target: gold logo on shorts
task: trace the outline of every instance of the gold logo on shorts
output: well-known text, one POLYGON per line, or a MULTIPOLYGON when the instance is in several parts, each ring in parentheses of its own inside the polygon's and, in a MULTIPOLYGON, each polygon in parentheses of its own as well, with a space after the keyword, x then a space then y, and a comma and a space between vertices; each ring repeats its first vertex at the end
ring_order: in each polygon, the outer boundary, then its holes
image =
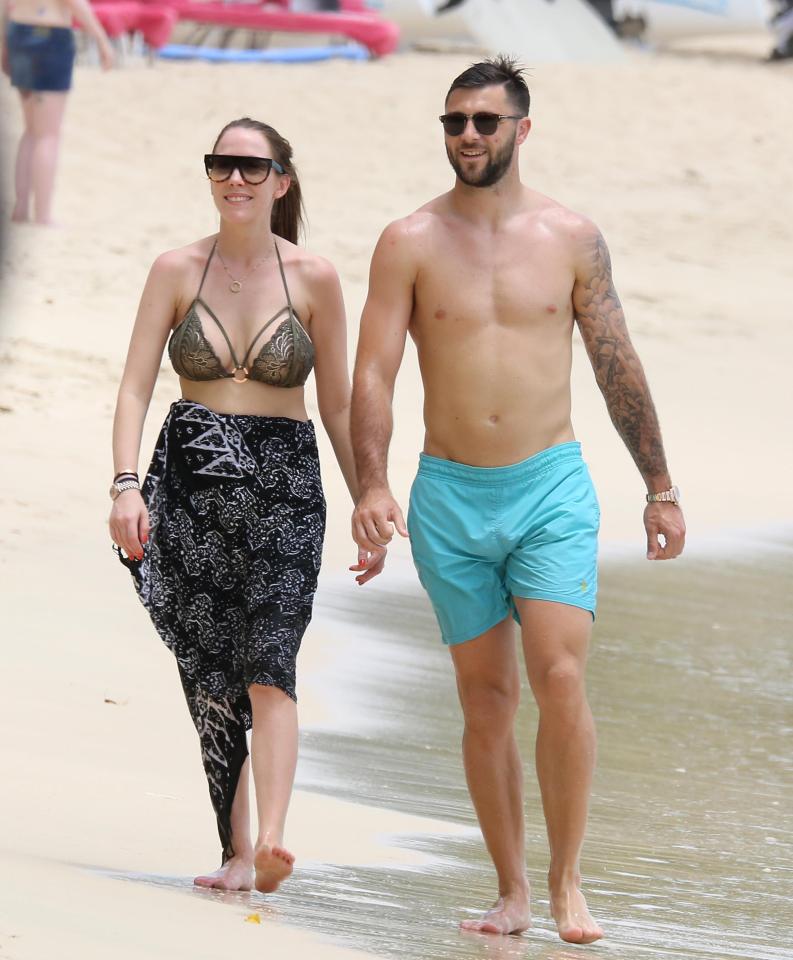
POLYGON ((588 584, 586 580, 585 579, 581 581, 581 591, 584 592, 588 589, 588 584))

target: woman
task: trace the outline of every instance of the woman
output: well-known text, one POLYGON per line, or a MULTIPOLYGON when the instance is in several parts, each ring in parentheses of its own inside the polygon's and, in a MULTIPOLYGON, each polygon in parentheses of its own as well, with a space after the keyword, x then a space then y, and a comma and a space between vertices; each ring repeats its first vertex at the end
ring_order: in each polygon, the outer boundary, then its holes
POLYGON ((18 147, 15 171, 15 202, 11 220, 26 223, 30 217, 30 201, 32 195, 34 221, 40 225, 52 224, 51 209, 62 121, 71 84, 75 50, 71 26, 74 17, 98 45, 100 60, 104 70, 113 64, 113 51, 107 36, 87 0, 8 0, 8 8, 4 15, 4 40, 2 52, 2 68, 19 91, 24 119, 24 130, 18 147))
MULTIPOLYGON (((282 844, 297 757, 295 658, 311 612, 322 547, 325 511, 313 425, 306 417, 303 385, 314 366, 320 415, 353 499, 356 485, 349 435, 349 386, 343 301, 336 272, 328 262, 296 246, 301 221, 301 193, 289 143, 270 126, 244 117, 225 126, 205 162, 213 200, 220 215, 219 233, 158 257, 144 289, 119 392, 113 438, 115 475, 110 530, 158 631, 176 656, 184 691, 199 737, 223 852, 221 869, 195 879, 197 885, 234 889, 272 891, 292 872, 293 856, 282 844), (143 423, 168 335, 168 353, 181 381, 182 398, 171 406, 141 492, 136 471, 143 423), (252 766, 259 825, 255 846, 249 833, 248 768, 252 766), (251 757, 247 758, 246 729, 252 726, 251 757)), ((362 554, 356 567, 360 583, 373 576, 383 560, 362 554)))

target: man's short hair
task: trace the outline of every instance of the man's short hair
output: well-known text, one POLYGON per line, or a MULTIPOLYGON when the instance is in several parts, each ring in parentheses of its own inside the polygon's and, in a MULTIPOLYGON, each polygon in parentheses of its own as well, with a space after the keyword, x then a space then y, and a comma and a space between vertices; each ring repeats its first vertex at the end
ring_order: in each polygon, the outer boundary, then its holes
POLYGON ((530 95, 524 76, 525 68, 521 67, 514 58, 500 54, 492 58, 472 64, 452 82, 446 96, 446 102, 454 90, 462 88, 467 89, 495 85, 504 86, 509 99, 518 114, 529 115, 530 95))

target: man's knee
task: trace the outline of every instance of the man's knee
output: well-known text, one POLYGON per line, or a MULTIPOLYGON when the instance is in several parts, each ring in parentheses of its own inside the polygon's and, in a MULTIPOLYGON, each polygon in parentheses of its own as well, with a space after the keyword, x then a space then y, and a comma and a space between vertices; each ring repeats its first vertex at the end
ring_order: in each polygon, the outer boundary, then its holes
POLYGON ((585 697, 585 665, 580 661, 571 655, 562 655, 535 667, 531 677, 531 685, 540 710, 551 710, 564 709, 577 704, 585 697))
POLYGON ((458 687, 467 731, 475 733, 498 734, 512 728, 520 697, 519 682, 513 682, 511 678, 470 678, 465 681, 458 678, 458 687))

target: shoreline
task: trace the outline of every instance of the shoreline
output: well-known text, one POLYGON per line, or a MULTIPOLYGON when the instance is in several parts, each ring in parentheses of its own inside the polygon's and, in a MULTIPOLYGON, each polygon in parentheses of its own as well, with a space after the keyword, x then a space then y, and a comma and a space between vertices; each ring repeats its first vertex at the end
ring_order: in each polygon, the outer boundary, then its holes
MULTIPOLYGON (((114 706, 96 704, 90 728, 98 745, 110 737, 128 763, 109 753, 82 815, 52 807, 45 792, 21 809, 19 796, 11 796, 4 823, 39 814, 46 827, 38 843, 3 840, 0 862, 17 877, 0 942, 12 960, 45 956, 57 937, 63 946, 72 935, 82 957, 209 957, 221 944, 246 952, 260 945, 326 960, 355 960, 373 957, 413 960, 478 960, 491 957, 570 960, 550 921, 544 875, 548 849, 530 755, 537 713, 525 682, 517 730, 525 765, 528 873, 534 889, 535 921, 531 932, 500 945, 458 934, 456 920, 476 913, 493 895, 493 879, 466 790, 459 755, 460 720, 452 671, 426 599, 399 569, 361 601, 333 577, 323 583, 307 645, 326 649, 320 658, 311 653, 301 686, 301 758, 288 831, 300 859, 294 878, 272 897, 193 890, 190 871, 217 847, 187 718, 176 699, 175 670, 125 670, 113 680, 98 678, 101 689, 117 698, 114 706), (128 945, 110 945, 133 911, 147 923, 128 945), (123 796, 135 802, 127 824, 117 822, 123 796), (158 718, 141 742, 139 720, 158 718), (170 744, 184 744, 186 756, 173 755, 170 744)), ((784 934, 773 921, 773 900, 790 880, 785 783, 793 768, 784 751, 784 716, 789 697, 784 666, 793 613, 782 589, 793 573, 793 530, 773 550, 731 559, 706 555, 663 567, 630 561, 605 563, 590 666, 590 694, 599 729, 600 751, 583 871, 591 906, 606 928, 608 954, 620 958, 708 960, 713 933, 719 928, 722 960, 784 959, 784 934), (712 876, 721 893, 700 879, 712 876)), ((75 770, 59 783, 69 793, 82 782, 92 744, 81 742, 75 770)), ((143 666, 170 659, 149 636, 143 666)), ((58 770, 57 757, 35 749, 33 757, 58 770)), ((60 698, 68 712, 87 689, 60 698)), ((596 957, 602 948, 575 949, 576 956, 596 957)))

